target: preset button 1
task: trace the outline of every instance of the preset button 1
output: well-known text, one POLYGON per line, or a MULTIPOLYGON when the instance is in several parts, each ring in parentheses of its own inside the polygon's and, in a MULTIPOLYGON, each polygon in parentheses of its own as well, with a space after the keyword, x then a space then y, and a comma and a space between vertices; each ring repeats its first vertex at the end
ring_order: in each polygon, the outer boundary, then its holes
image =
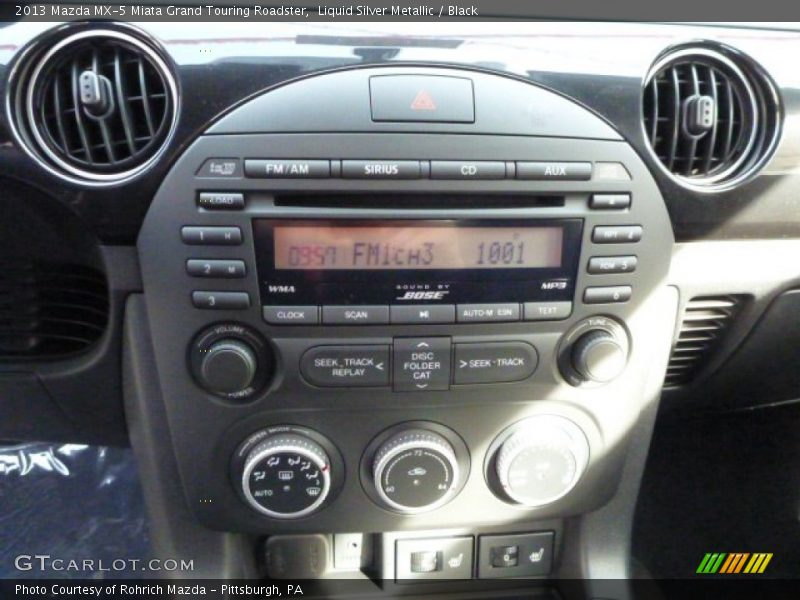
POLYGON ((394 340, 394 391, 428 391, 435 390, 439 391, 449 389, 451 358, 451 342, 449 337, 434 337, 430 338, 399 338, 394 340))
POLYGON ((389 345, 364 345, 362 346, 322 346, 311 348, 303 354, 300 363, 300 369, 304 378, 313 385, 324 387, 380 387, 389 385, 389 345))

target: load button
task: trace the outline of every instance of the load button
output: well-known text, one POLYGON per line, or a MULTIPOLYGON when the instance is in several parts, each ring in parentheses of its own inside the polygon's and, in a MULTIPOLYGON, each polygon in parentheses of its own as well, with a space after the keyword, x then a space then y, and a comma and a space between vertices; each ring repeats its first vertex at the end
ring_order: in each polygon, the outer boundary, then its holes
POLYGON ((394 340, 394 391, 439 391, 449 389, 451 358, 451 342, 449 337, 435 337, 433 338, 399 338, 394 340))

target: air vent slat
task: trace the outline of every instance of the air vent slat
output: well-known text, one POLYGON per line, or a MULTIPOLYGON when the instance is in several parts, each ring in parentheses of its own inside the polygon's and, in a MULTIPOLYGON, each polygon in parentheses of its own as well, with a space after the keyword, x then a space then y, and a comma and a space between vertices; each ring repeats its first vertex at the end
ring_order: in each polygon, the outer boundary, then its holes
POLYGON ((665 386, 672 387, 689 383, 692 379, 708 361, 710 355, 724 335, 741 306, 743 299, 739 296, 721 296, 719 297, 696 297, 687 302, 683 315, 679 333, 671 354, 665 380, 665 386))
POLYGON ((50 36, 56 38, 30 54, 31 61, 14 82, 16 120, 33 154, 52 171, 69 179, 109 184, 130 178, 152 165, 163 150, 177 122, 177 85, 168 66, 157 47, 138 33, 134 34, 111 25, 105 27, 74 25, 50 36))
POLYGON ((126 93, 126 85, 124 77, 122 75, 122 64, 120 58, 119 48, 114 48, 114 86, 116 93, 117 102, 123 125, 124 134, 130 154, 133 155, 138 151, 134 139, 134 130, 132 121, 129 112, 129 108, 126 93))
POLYGON ((669 52, 654 65, 647 77, 642 96, 642 109, 644 136, 658 162, 679 183, 689 188, 718 189, 735 185, 752 176, 766 161, 776 144, 780 128, 780 110, 772 84, 753 64, 740 57, 729 57, 723 52, 704 47, 687 47, 669 52))
POLYGON ((100 339, 107 328, 109 309, 107 285, 102 274, 90 268, 74 265, 36 262, 14 263, 0 262, 0 360, 13 360, 62 358, 88 349, 100 339))

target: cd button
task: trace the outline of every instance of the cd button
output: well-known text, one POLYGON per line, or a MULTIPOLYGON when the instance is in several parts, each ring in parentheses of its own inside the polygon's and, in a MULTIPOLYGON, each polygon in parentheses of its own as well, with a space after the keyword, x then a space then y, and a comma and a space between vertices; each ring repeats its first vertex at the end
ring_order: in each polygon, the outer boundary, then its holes
POLYGON ((520 320, 520 306, 516 303, 508 303, 506 304, 465 304, 457 306, 457 322, 507 322, 520 320))
POLYGON ((322 306, 322 322, 325 324, 340 325, 349 324, 385 324, 389 322, 389 306, 322 306))
POLYGON ((475 179, 482 180, 495 179, 504 179, 506 176, 506 167, 504 162, 480 161, 431 161, 431 179, 438 179, 464 180, 475 179))
POLYGON ((449 390, 451 357, 451 342, 449 337, 434 337, 430 338, 399 338, 394 340, 394 391, 420 391, 443 390, 449 390))
POLYGON ((524 304, 524 319, 527 321, 563 320, 569 317, 572 311, 572 302, 566 301, 561 302, 529 302, 524 304))
POLYGON ((451 323, 455 322, 455 305, 404 305, 402 306, 391 306, 391 323, 396 324, 442 323, 451 323))
POLYGON ((303 376, 310 384, 322 387, 376 387, 389 385, 389 345, 373 346, 324 346, 311 348, 303 354, 300 363, 300 369, 303 376))
POLYGON ((262 319, 270 324, 285 325, 291 325, 295 324, 302 325, 310 325, 319 323, 318 306, 266 306, 262 307, 262 319))

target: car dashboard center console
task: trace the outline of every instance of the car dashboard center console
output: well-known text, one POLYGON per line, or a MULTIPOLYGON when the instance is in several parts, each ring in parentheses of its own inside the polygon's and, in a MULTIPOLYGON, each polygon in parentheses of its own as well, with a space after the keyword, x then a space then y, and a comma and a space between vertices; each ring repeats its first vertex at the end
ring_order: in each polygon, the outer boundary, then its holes
POLYGON ((664 284, 674 239, 663 200, 650 173, 632 148, 603 120, 564 97, 531 84, 478 71, 408 67, 345 69, 298 80, 268 91, 231 110, 196 139, 174 165, 152 203, 138 241, 150 331, 168 423, 185 498, 195 517, 209 529, 259 535, 385 533, 382 573, 386 578, 435 580, 549 575, 567 570, 570 536, 589 536, 564 524, 610 504, 639 480, 630 457, 647 453, 635 440, 643 428, 646 442, 675 323, 678 299, 664 284))

